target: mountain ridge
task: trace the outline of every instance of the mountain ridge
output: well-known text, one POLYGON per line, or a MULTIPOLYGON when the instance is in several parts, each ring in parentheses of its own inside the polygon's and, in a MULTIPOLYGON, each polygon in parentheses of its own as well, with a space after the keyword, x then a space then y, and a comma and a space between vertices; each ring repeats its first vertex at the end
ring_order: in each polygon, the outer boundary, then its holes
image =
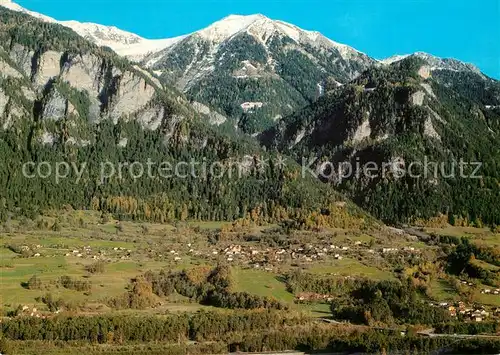
POLYGON ((336 225, 345 225, 347 219, 357 224, 372 223, 373 219, 333 190, 325 187, 318 180, 298 178, 298 165, 275 166, 259 164, 260 159, 269 160, 269 155, 251 137, 227 135, 210 126, 205 118, 175 88, 163 84, 146 70, 111 51, 86 40, 68 28, 55 24, 31 19, 28 15, 0 7, 0 152, 5 161, 0 167, 0 180, 9 182, 1 185, 0 221, 13 214, 35 216, 47 208, 59 208, 70 205, 78 209, 97 209, 119 215, 123 218, 138 218, 165 222, 169 220, 236 220, 250 215, 276 222, 298 218, 303 215, 314 217, 327 207, 337 212, 329 218, 336 225), (63 162, 85 166, 85 174, 61 180, 50 178, 28 178, 25 168, 30 162, 36 164, 55 164, 63 162), (119 165, 123 162, 135 162, 145 166, 155 161, 156 168, 167 163, 173 168, 168 174, 155 168, 155 172, 137 174, 102 174, 103 164, 119 165), (192 173, 184 169, 186 162, 193 167, 192 173), (334 203, 344 201, 342 210, 334 203))
POLYGON ((57 24, 67 27, 73 30, 81 36, 95 43, 100 46, 110 47, 118 54, 133 60, 139 60, 146 54, 163 49, 181 39, 182 36, 178 37, 161 39, 146 39, 134 33, 120 29, 115 26, 109 26, 88 22, 80 22, 72 20, 64 21, 60 21, 48 16, 27 9, 10 0, 0 0, 0 6, 6 7, 10 10, 23 13, 36 18, 45 22, 57 24))
MULTIPOLYGON (((134 61, 143 61, 145 57, 150 57, 175 45, 187 37, 197 34, 210 40, 222 42, 242 31, 247 30, 257 22, 262 21, 273 24, 295 40, 299 40, 300 33, 307 35, 311 41, 321 40, 336 48, 346 56, 355 53, 366 54, 349 45, 337 42, 317 31, 303 29, 293 24, 280 20, 274 20, 260 13, 248 15, 231 14, 205 27, 193 32, 178 36, 158 39, 149 39, 132 32, 121 29, 115 26, 110 26, 89 22, 81 22, 73 20, 67 20, 61 21, 37 12, 29 10, 10 0, 0 0, 0 5, 11 10, 24 13, 47 22, 60 24, 73 30, 83 37, 101 46, 109 47, 118 54, 134 61), (221 40, 216 35, 221 29, 229 31, 221 40)), ((439 57, 420 51, 402 55, 398 54, 376 60, 385 66, 411 56, 432 60, 436 64, 433 69, 438 69, 461 70, 470 70, 477 73, 482 73, 476 65, 455 58, 439 57)))
MULTIPOLYGON (((317 31, 306 30, 285 21, 272 19, 262 14, 243 15, 231 14, 201 30, 195 32, 211 40, 222 42, 242 31, 250 31, 255 27, 260 27, 260 30, 265 32, 269 30, 280 30, 284 32, 293 39, 298 42, 302 34, 306 34, 311 41, 315 41, 319 38, 326 40, 333 46, 340 48, 346 53, 350 51, 361 52, 347 45, 336 42, 330 39, 317 31), (222 38, 216 36, 217 33, 223 33, 222 38)), ((270 36, 270 33, 257 33, 256 36, 263 35, 270 36)), ((265 40, 262 36, 261 38, 265 43, 265 40)))
POLYGON ((394 63, 399 62, 410 57, 420 58, 426 61, 430 66, 432 71, 437 70, 465 71, 469 71, 484 75, 478 67, 471 63, 469 63, 453 58, 446 58, 438 57, 428 53, 420 51, 418 51, 410 54, 398 55, 391 56, 385 59, 380 60, 381 63, 385 65, 390 65, 394 63))
MULTIPOLYGON (((101 46, 107 46, 113 49, 120 55, 139 60, 144 56, 159 51, 163 50, 173 45, 187 36, 197 33, 205 35, 211 40, 210 30, 216 28, 220 29, 225 27, 230 30, 231 26, 223 26, 232 21, 234 29, 234 22, 244 22, 237 24, 241 31, 246 24, 251 25, 255 20, 262 19, 278 23, 285 27, 306 31, 294 25, 278 20, 273 20, 261 14, 245 15, 231 14, 212 24, 197 31, 179 36, 159 39, 148 39, 134 33, 120 29, 115 26, 108 26, 90 22, 81 22, 73 20, 60 21, 46 15, 29 10, 19 5, 11 0, 0 0, 0 5, 17 12, 22 12, 47 22, 56 23, 72 29, 83 37, 91 40, 101 46), (128 45, 133 48, 124 48, 128 45)), ((335 42, 322 35, 322 36, 333 44, 343 48, 351 48, 349 46, 335 42)), ((319 32, 311 31, 307 31, 311 33, 319 34, 319 32)), ((238 31, 231 33, 234 35, 238 31)))

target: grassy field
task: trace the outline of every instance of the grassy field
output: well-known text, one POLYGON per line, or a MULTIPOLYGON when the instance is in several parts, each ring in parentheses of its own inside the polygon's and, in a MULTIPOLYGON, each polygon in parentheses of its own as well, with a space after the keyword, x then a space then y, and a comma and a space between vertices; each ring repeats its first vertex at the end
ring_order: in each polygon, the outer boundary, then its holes
POLYGON ((387 280, 394 279, 393 273, 382 270, 373 266, 367 266, 356 260, 348 258, 345 258, 341 260, 334 260, 327 263, 323 263, 311 266, 306 271, 317 274, 331 274, 343 276, 356 276, 365 277, 378 280, 387 280))
MULTIPOLYGON (((294 304, 294 295, 288 292, 279 276, 295 268, 318 275, 361 277, 377 280, 397 280, 394 267, 379 250, 383 247, 414 247, 419 250, 429 251, 434 248, 413 240, 397 239, 391 235, 386 240, 382 230, 360 231, 335 229, 318 232, 302 231, 289 236, 296 243, 286 248, 303 248, 305 244, 316 243, 319 252, 332 244, 350 247, 345 251, 329 251, 329 256, 307 261, 303 258, 294 260, 288 260, 265 271, 262 263, 276 258, 273 251, 262 261, 259 270, 244 262, 244 257, 238 256, 228 257, 224 251, 233 244, 240 244, 244 248, 258 248, 261 255, 273 248, 281 249, 280 245, 266 244, 266 239, 248 242, 241 236, 266 236, 278 226, 253 227, 227 234, 219 240, 210 239, 222 227, 231 228, 231 222, 182 222, 170 224, 142 223, 104 219, 99 213, 88 211, 51 212, 38 221, 16 220, 10 221, 0 233, 0 304, 6 309, 12 309, 20 305, 45 307, 36 299, 50 292, 56 299, 61 298, 69 302, 92 305, 93 309, 106 309, 106 299, 125 294, 132 279, 148 271, 188 269, 202 265, 213 267, 219 263, 232 263, 233 291, 275 298, 295 308, 304 310, 316 316, 323 316, 330 311, 327 304, 299 305, 294 304), (69 276, 76 280, 90 281, 92 285, 89 292, 80 292, 63 288, 58 282, 60 276, 69 276), (104 273, 91 274, 86 270, 86 266, 96 263, 97 258, 105 262, 104 273), (35 274, 42 282, 41 289, 27 289, 25 284, 35 274), (32 251, 30 255, 23 257, 13 249, 25 247, 32 251), (334 253, 340 253, 344 258, 338 261, 333 258, 334 253)), ((427 231, 447 235, 467 235, 476 240, 495 246, 500 237, 487 229, 449 227, 444 229, 427 231)), ((180 296, 163 300, 162 305, 154 312, 181 311, 195 311, 204 307, 180 296)), ((456 300, 459 296, 446 281, 438 280, 430 284, 432 298, 438 300, 456 300)), ((479 289, 475 298, 480 302, 491 305, 499 305, 499 296, 479 294, 479 289)), ((498 271, 498 267, 478 260, 482 267, 492 271, 498 271)))
POLYGON ((271 297, 288 303, 292 303, 294 299, 293 295, 287 291, 284 283, 278 280, 279 275, 274 274, 266 271, 260 270, 233 268, 232 275, 234 279, 233 291, 238 292, 246 292, 261 296, 271 297))
POLYGON ((472 263, 483 269, 490 271, 497 272, 500 270, 500 267, 497 266, 486 262, 478 259, 476 259, 472 261, 472 263))
POLYGON ((327 318, 331 317, 331 314, 330 305, 326 303, 314 303, 312 304, 302 304, 300 305, 300 309, 304 310, 310 313, 313 317, 320 318, 327 318))
MULTIPOLYGON (((132 261, 124 256, 128 251, 135 253, 148 247, 149 243, 160 237, 173 227, 161 225, 141 225, 122 221, 119 233, 116 220, 102 223, 96 213, 77 211, 62 215, 59 231, 55 231, 44 227, 25 226, 18 221, 14 221, 11 227, 15 232, 4 233, 0 234, 0 299, 2 304, 7 306, 24 305, 42 305, 34 299, 50 292, 54 297, 78 303, 103 303, 106 298, 122 294, 130 279, 147 270, 159 270, 169 264, 139 255, 132 261), (92 284, 92 290, 86 293, 65 289, 56 284, 60 276, 69 276, 78 280, 89 280, 92 284), (92 251, 87 254, 97 255, 102 252, 106 259, 105 272, 101 274, 89 274, 84 267, 97 261, 89 255, 78 257, 77 254, 84 253, 84 247, 92 251), (28 246, 39 256, 21 257, 8 248, 12 246, 28 246), (42 282, 42 288, 38 290, 29 290, 23 286, 35 274, 42 282), (148 240, 140 237, 145 229, 152 238, 148 240)), ((49 227, 56 219, 49 215, 43 219, 49 227)))
POLYGON ((500 297, 499 295, 487 294, 481 294, 479 290, 475 295, 475 299, 479 302, 483 304, 492 306, 496 307, 500 307, 500 297))
POLYGON ((457 301, 460 297, 456 291, 448 281, 441 279, 431 281, 431 294, 433 299, 437 301, 446 302, 457 301))
POLYGON ((298 304, 294 303, 295 296, 286 290, 286 285, 280 281, 280 276, 272 273, 261 270, 244 269, 238 268, 232 268, 232 275, 234 279, 234 284, 231 289, 236 292, 245 292, 261 296, 273 298, 285 303, 293 309, 305 312, 314 317, 320 318, 331 316, 330 305, 326 303, 298 304))
POLYGON ((208 222, 188 222, 187 225, 194 228, 199 228, 213 230, 219 229, 225 226, 231 225, 232 224, 228 222, 210 221, 208 222))
POLYGON ((490 229, 486 228, 464 227, 448 226, 444 228, 425 228, 425 231, 429 233, 435 233, 439 235, 458 236, 470 235, 473 236, 479 236, 491 233, 490 229))
POLYGON ((439 235, 461 237, 468 237, 475 241, 481 242, 494 247, 500 247, 500 233, 494 233, 488 228, 461 227, 449 226, 445 228, 425 228, 426 233, 433 233, 439 235))
POLYGON ((93 261, 82 260, 73 256, 68 257, 58 256, 56 257, 46 257, 15 259, 10 260, 12 267, 2 267, 0 281, 2 291, 0 295, 3 304, 36 304, 35 298, 41 296, 50 291, 57 298, 61 297, 69 301, 82 302, 102 302, 104 298, 116 296, 123 292, 130 279, 147 270, 161 269, 163 265, 154 261, 141 264, 126 261, 106 264, 106 271, 101 274, 90 275, 85 271, 84 267, 93 261), (74 291, 55 286, 50 288, 50 284, 55 284, 58 278, 66 275, 76 279, 89 280, 92 284, 92 289, 87 296, 80 292, 74 291), (28 290, 21 285, 28 281, 35 274, 41 279, 44 286, 41 290, 28 290))
MULTIPOLYGON (((461 300, 461 297, 448 281, 440 279, 438 280, 433 280, 430 287, 432 299, 441 302, 455 302, 461 300)), ((492 294, 482 294, 481 290, 489 288, 491 289, 491 286, 483 285, 479 284, 474 293, 474 300, 479 303, 485 305, 493 307, 500 307, 500 296, 492 294)))
MULTIPOLYGON (((189 253, 190 248, 207 251, 209 247, 204 240, 192 232, 193 228, 212 231, 231 224, 226 222, 185 222, 174 225, 149 223, 139 223, 111 220, 103 221, 99 213, 88 211, 72 211, 61 213, 49 213, 37 222, 10 221, 6 232, 0 233, 0 303, 4 308, 13 309, 19 305, 26 305, 43 308, 43 304, 36 300, 49 292, 57 299, 61 298, 70 302, 104 307, 107 298, 119 296, 125 293, 131 279, 149 270, 156 271, 163 269, 179 271, 205 264, 206 260, 189 253), (69 276, 76 280, 83 280, 92 282, 92 290, 87 293, 65 289, 59 285, 58 281, 61 276, 69 276), (89 274, 84 268, 96 262, 95 256, 105 259, 105 269, 103 273, 89 274), (28 247, 33 250, 31 257, 23 257, 11 250, 11 246, 28 247), (41 289, 27 289, 25 285, 34 274, 42 281, 41 289), (59 227, 56 231, 52 227, 57 219, 59 227), (174 261, 176 255, 181 255, 180 260, 174 261)), ((293 301, 293 295, 287 294, 282 283, 271 277, 270 281, 265 279, 269 274, 235 269, 237 278, 257 289, 257 294, 273 296, 280 299, 284 297, 288 301, 293 301), (275 290, 257 287, 262 284, 271 285, 275 290)), ((195 311, 204 307, 180 296, 163 301, 163 305, 158 311, 195 311)), ((214 265, 221 258, 215 257, 208 263, 214 265)))

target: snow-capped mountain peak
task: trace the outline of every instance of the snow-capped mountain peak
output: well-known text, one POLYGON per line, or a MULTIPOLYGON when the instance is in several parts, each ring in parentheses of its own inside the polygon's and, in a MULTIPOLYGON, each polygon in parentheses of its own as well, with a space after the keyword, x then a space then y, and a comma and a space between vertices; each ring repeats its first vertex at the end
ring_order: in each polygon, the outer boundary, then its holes
POLYGON ((236 34, 246 30, 257 22, 263 23, 270 20, 264 16, 259 14, 257 15, 251 15, 247 16, 239 15, 230 15, 197 32, 202 37, 207 40, 217 43, 223 42, 236 34))
MULTIPOLYGON (((343 58, 347 58, 360 53, 351 47, 333 41, 325 37, 319 32, 305 30, 286 22, 273 20, 261 14, 252 15, 230 15, 193 34, 211 43, 217 47, 239 33, 246 32, 265 44, 270 37, 277 33, 287 36, 300 44, 308 43, 316 47, 337 49, 343 58)), ((136 34, 119 29, 114 26, 107 26, 93 23, 73 21, 60 21, 42 14, 28 10, 10 0, 0 0, 0 5, 17 12, 21 12, 47 22, 56 23, 72 29, 81 36, 101 46, 106 46, 112 49, 120 55, 125 56, 130 59, 140 61, 149 56, 167 49, 190 35, 154 40, 144 38, 136 34)))
POLYGON ((170 46, 183 38, 182 36, 173 38, 151 40, 141 37, 133 33, 121 30, 114 26, 107 26, 91 23, 82 23, 75 21, 62 21, 57 23, 72 29, 81 36, 95 43, 100 46, 106 46, 112 49, 118 54, 133 60, 139 61, 149 54, 158 52, 170 46))
POLYGON ((135 34, 120 30, 114 26, 107 26, 91 23, 79 23, 81 22, 70 20, 72 21, 63 21, 59 22, 59 23, 72 29, 76 32, 83 37, 88 38, 92 40, 98 40, 104 42, 120 42, 124 44, 134 44, 139 42, 144 39, 135 34))
POLYGON ((254 14, 252 15, 230 15, 195 33, 205 40, 217 45, 222 43, 241 33, 246 32, 265 44, 270 37, 274 34, 279 33, 288 37, 299 43, 307 43, 329 48, 333 47, 339 50, 342 56, 348 56, 354 53, 361 53, 351 47, 331 40, 322 35, 321 32, 304 30, 292 24, 278 20, 273 20, 261 14, 254 14))
POLYGON ((0 5, 13 11, 25 13, 26 14, 39 19, 46 22, 50 22, 54 23, 58 22, 56 20, 52 18, 39 13, 34 12, 30 11, 15 3, 10 0, 0 0, 0 5))
POLYGON ((163 76, 166 81, 174 83, 180 91, 187 93, 204 104, 211 105, 229 117, 236 118, 242 112, 249 114, 265 111, 270 118, 287 115, 295 108, 314 100, 323 93, 327 82, 347 83, 376 62, 373 59, 347 46, 331 41, 318 32, 305 30, 286 22, 271 19, 261 14, 253 15, 230 15, 188 36, 174 45, 145 58, 141 63, 146 67, 163 76), (298 85, 298 83, 313 83, 313 85, 298 85))
POLYGON ((157 52, 175 43, 184 37, 180 37, 154 40, 141 37, 133 33, 122 30, 114 26, 107 26, 93 23, 73 21, 60 21, 42 14, 28 10, 10 0, 0 0, 0 5, 14 11, 23 13, 39 19, 46 22, 56 23, 71 29, 81 36, 91 41, 100 46, 105 46, 109 47, 119 54, 127 57, 133 60, 140 60, 146 55, 157 52))

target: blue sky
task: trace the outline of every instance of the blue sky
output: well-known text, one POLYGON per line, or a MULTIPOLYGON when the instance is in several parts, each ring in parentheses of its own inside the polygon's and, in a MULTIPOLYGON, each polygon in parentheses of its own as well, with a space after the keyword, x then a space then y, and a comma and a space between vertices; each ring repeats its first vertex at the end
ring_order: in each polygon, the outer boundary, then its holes
POLYGON ((316 30, 336 41, 347 44, 376 58, 384 58, 392 55, 423 51, 442 57, 451 57, 473 63, 490 76, 500 79, 500 0, 294 0, 290 1, 278 0, 162 0, 13 0, 19 4, 31 10, 43 13, 60 20, 75 20, 112 25, 148 38, 161 38, 172 37, 196 31, 230 14, 248 14, 261 13, 271 18, 289 22, 305 29, 316 30))

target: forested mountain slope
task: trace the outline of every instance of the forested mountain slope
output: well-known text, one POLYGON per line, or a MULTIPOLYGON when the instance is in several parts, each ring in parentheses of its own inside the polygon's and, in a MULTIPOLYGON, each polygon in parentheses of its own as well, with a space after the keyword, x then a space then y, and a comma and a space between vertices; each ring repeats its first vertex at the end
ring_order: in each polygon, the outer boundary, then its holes
MULTIPOLYGON (((301 179, 296 167, 258 163, 268 157, 249 137, 230 138, 222 135, 209 126, 206 119, 195 112, 182 94, 160 82, 145 70, 102 48, 97 47, 67 28, 35 19, 0 7, 0 129, 0 153, 4 159, 0 171, 0 215, 6 219, 10 212, 35 213, 48 208, 58 208, 67 205, 77 208, 91 208, 113 213, 124 218, 145 219, 163 221, 176 219, 231 220, 250 217, 255 220, 282 221, 295 217, 305 222, 313 213, 332 206, 343 197, 313 179, 301 179), (180 178, 159 176, 158 166, 162 161, 174 165, 179 162, 217 163, 218 171, 197 170, 197 177, 183 171, 180 178), (103 179, 103 163, 107 168, 120 169, 118 164, 138 162, 145 166, 149 160, 156 164, 151 176, 147 171, 140 177, 131 169, 119 170, 124 173, 109 174, 103 179), (55 165, 62 162, 72 165, 66 177, 58 180, 54 176, 55 165), (220 174, 219 170, 229 169, 234 162, 243 163, 242 174, 220 174), (46 168, 41 175, 37 168, 42 165, 46 168), (23 164, 27 162, 32 163, 24 170, 23 164), (52 169, 53 175, 47 175, 47 169, 52 169)), ((338 214, 329 214, 330 223, 351 219, 362 222, 368 216, 349 203, 347 208, 337 208, 338 214)))
POLYGON ((500 223, 500 169, 500 110, 493 106, 498 100, 498 82, 472 70, 458 70, 454 68, 434 68, 424 57, 412 56, 385 67, 372 68, 350 83, 329 92, 316 103, 284 119, 261 136, 262 140, 269 146, 295 156, 297 160, 307 157, 317 158, 312 167, 324 172, 319 177, 331 182, 344 190, 361 205, 382 219, 392 222, 405 222, 421 217, 426 218, 447 212, 451 221, 460 218, 477 223, 500 223), (356 163, 362 168, 372 161, 378 168, 377 173, 348 174, 345 166, 350 165, 356 172, 356 163), (464 168, 466 179, 460 176, 460 160, 468 164, 464 168), (466 78, 475 78, 474 85, 467 85, 466 78), (396 175, 398 169, 407 172, 404 176, 396 175), (482 164, 477 173, 474 161, 482 164), (474 173, 482 178, 469 178, 474 173), (414 177, 409 176, 410 165, 414 177), (422 163, 411 166, 412 162, 422 163))
POLYGON ((146 58, 143 64, 158 73, 162 73, 162 77, 184 92, 193 100, 215 107, 224 115, 232 119, 239 128, 248 133, 260 132, 279 118, 314 101, 321 96, 327 86, 335 86, 341 83, 345 83, 354 78, 376 61, 350 47, 334 42, 317 32, 307 31, 290 24, 279 21, 274 21, 262 15, 240 16, 232 15, 213 24, 207 28, 192 34, 164 50, 146 58))

